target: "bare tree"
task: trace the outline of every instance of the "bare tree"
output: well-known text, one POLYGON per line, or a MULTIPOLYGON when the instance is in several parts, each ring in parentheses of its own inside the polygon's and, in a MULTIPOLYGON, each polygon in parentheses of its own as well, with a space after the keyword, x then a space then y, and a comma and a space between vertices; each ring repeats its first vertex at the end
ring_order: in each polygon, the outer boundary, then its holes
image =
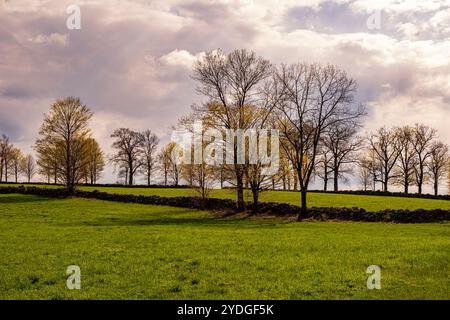
POLYGON ((404 187, 404 193, 408 194, 409 190, 409 186, 415 182, 415 167, 417 163, 417 159, 416 154, 414 148, 414 128, 407 126, 395 129, 396 134, 396 138, 398 142, 400 147, 400 151, 398 159, 398 163, 394 171, 395 181, 399 184, 404 187))
POLYGON ((438 191, 440 179, 444 177, 448 169, 450 163, 449 160, 449 146, 440 141, 436 141, 431 144, 430 149, 430 159, 427 163, 428 170, 433 182, 434 192, 435 195, 438 195, 438 191))
POLYGON ((428 159, 431 157, 431 145, 433 141, 437 135, 437 131, 434 129, 422 124, 416 124, 414 128, 414 139, 413 143, 417 159, 417 164, 415 167, 416 183, 418 187, 418 193, 422 195, 423 186, 426 181, 426 167, 428 159))
POLYGON ((382 183, 384 192, 387 192, 388 190, 389 181, 393 178, 392 171, 396 164, 402 150, 398 140, 396 134, 393 130, 389 130, 382 126, 376 133, 369 136, 369 141, 371 148, 375 154, 378 162, 379 162, 381 170, 380 177, 379 181, 382 183))
POLYGON ((110 161, 122 169, 127 171, 126 175, 128 179, 128 184, 133 185, 135 175, 142 166, 141 158, 143 153, 143 137, 141 133, 133 131, 127 128, 121 128, 115 130, 111 136, 115 140, 111 147, 116 150, 116 153, 111 156, 110 161))
MULTIPOLYGON (((220 130, 233 129, 249 129, 254 125, 253 119, 246 116, 249 105, 258 106, 259 94, 262 90, 263 81, 271 75, 272 67, 269 61, 257 56, 254 52, 243 50, 236 50, 226 55, 219 50, 209 52, 195 64, 193 78, 198 84, 197 91, 209 99, 204 106, 195 108, 201 119, 208 114, 210 121, 209 126, 220 130)), ((237 200, 238 209, 244 209, 245 206, 243 188, 244 190, 245 165, 238 163, 237 158, 236 146, 235 144, 234 178, 236 182, 237 200)))
POLYGON ((21 172, 20 167, 21 162, 23 158, 23 155, 21 151, 17 148, 12 147, 10 151, 10 158, 9 165, 10 169, 9 171, 14 178, 16 183, 18 182, 18 179, 21 172))
POLYGON ((328 183, 330 179, 331 173, 331 161, 332 159, 330 150, 322 145, 319 152, 319 156, 317 164, 316 175, 323 180, 323 191, 328 191, 328 183))
POLYGON ((141 163, 142 161, 142 171, 146 177, 148 186, 152 185, 151 184, 151 178, 157 169, 157 159, 156 150, 159 143, 159 140, 157 136, 149 130, 147 130, 142 133, 143 140, 142 141, 142 150, 143 148, 141 163))
POLYGON ((373 177, 371 169, 372 167, 371 160, 367 158, 363 158, 358 161, 359 166, 358 167, 358 174, 357 176, 362 187, 364 191, 367 191, 372 183, 373 183, 373 177))
POLYGON ((36 172, 36 164, 34 159, 33 156, 29 155, 26 155, 28 156, 22 158, 20 166, 21 166, 21 170, 26 177, 28 183, 31 182, 32 179, 36 172))
POLYGON ((281 143, 297 173, 301 194, 301 211, 299 219, 306 214, 307 206, 307 192, 317 161, 318 150, 319 144, 325 133, 332 127, 350 121, 354 121, 365 114, 364 108, 354 102, 354 93, 357 86, 355 80, 349 78, 344 71, 330 65, 326 66, 301 64, 288 66, 284 65, 277 71, 276 80, 282 88, 283 99, 279 106, 280 113, 279 126, 282 136, 281 143))
POLYGON ((50 111, 45 117, 39 133, 40 137, 36 142, 35 147, 40 159, 55 157, 56 161, 55 177, 65 185, 69 193, 73 193, 75 186, 83 177, 86 164, 86 152, 87 140, 91 134, 88 125, 93 113, 77 98, 69 97, 64 99, 59 99, 51 106, 50 111))
POLYGON ((11 151, 13 147, 10 143, 10 139, 6 135, 2 135, 0 138, 0 182, 4 181, 3 180, 3 176, 5 178, 5 182, 8 182, 8 179, 9 175, 8 170, 10 165, 11 157, 11 151))
POLYGON ((362 139, 357 136, 358 124, 354 121, 350 121, 348 122, 343 122, 330 127, 324 137, 323 142, 325 148, 330 152, 331 156, 329 166, 333 174, 334 191, 339 191, 339 180, 347 173, 351 172, 350 168, 344 166, 357 162, 356 152, 361 148, 362 143, 362 139))

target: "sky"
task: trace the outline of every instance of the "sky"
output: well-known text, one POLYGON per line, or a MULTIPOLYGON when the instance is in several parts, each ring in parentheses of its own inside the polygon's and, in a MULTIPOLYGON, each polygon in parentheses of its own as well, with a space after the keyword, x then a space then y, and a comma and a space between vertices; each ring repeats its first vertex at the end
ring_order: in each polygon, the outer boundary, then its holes
MULTIPOLYGON (((332 63, 343 69, 359 83, 357 97, 368 109, 363 131, 369 132, 383 126, 398 126, 420 122, 438 129, 440 140, 450 144, 450 0, 327 0, 226 0, 212 1, 168 0, 70 0, 0 0, 0 132, 8 135, 14 143, 26 152, 31 152, 44 114, 55 99, 68 96, 77 96, 96 113, 91 124, 94 136, 109 154, 112 141, 110 135, 115 128, 128 127, 137 130, 152 129, 164 142, 169 140, 172 125, 182 116, 188 113, 192 104, 205 100, 195 92, 195 82, 190 78, 193 62, 205 52, 219 48, 226 52, 240 48, 252 50, 276 64, 302 62, 332 63), (66 22, 74 11, 66 12, 70 5, 78 5, 81 15, 81 29, 69 29, 66 22)), ((115 182, 116 178, 109 167, 102 182, 115 182)))

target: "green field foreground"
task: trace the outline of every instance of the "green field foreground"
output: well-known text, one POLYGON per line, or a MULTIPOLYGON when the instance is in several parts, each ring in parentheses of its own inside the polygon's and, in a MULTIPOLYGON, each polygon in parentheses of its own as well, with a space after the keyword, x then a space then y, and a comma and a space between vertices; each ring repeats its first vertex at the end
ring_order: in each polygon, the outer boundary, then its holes
POLYGON ((209 213, 169 207, 109 202, 75 198, 62 200, 15 194, 0 196, 0 299, 427 299, 450 299, 450 224, 410 224, 313 222, 291 223, 286 221, 263 219, 218 218, 209 213), (370 290, 366 288, 366 267, 374 264, 382 267, 382 290, 370 290), (82 289, 70 291, 66 287, 66 267, 77 264, 81 269, 82 289))
MULTIPOLYGON (((343 194, 321 193, 308 193, 308 207, 359 207, 374 212, 386 209, 406 209, 410 210, 423 209, 443 209, 450 210, 450 201, 446 200, 384 196, 360 195, 343 194)), ((164 197, 193 196, 199 195, 192 189, 186 188, 143 188, 109 187, 83 186, 79 189, 86 191, 91 191, 98 190, 104 192, 120 194, 147 195, 155 195, 164 197)), ((300 196, 299 192, 289 191, 266 191, 261 193, 260 202, 269 202, 288 203, 294 205, 300 205, 300 196)), ((236 192, 231 189, 224 189, 220 190, 213 190, 210 197, 236 199, 236 192)), ((245 196, 247 201, 252 201, 251 192, 246 189, 245 196)), ((57 186, 51 185, 37 185, 37 187, 49 187, 54 188, 57 186)))

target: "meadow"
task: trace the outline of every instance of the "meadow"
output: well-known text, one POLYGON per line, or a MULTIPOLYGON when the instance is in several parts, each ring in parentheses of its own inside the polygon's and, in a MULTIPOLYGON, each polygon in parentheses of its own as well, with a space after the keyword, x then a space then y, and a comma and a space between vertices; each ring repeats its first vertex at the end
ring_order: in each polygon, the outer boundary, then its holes
MULTIPOLYGON (((446 200, 384 196, 362 195, 343 194, 321 193, 308 193, 308 206, 313 207, 356 207, 365 209, 374 212, 386 209, 406 209, 410 210, 423 209, 443 209, 450 210, 450 201, 446 200)), ((91 191, 98 190, 103 192, 119 194, 147 195, 153 195, 165 197, 192 196, 199 196, 193 189, 185 188, 145 188, 133 187, 135 188, 119 187, 81 186, 80 189, 86 191, 91 191)), ((287 203, 295 205, 300 205, 300 196, 299 192, 289 191, 275 191, 269 190, 261 193, 260 202, 266 202, 287 203)), ((227 199, 236 199, 236 192, 231 189, 219 189, 212 190, 210 196, 213 197, 227 199)), ((247 201, 252 201, 251 191, 247 190, 243 193, 247 201)), ((35 185, 41 187, 57 188, 59 186, 51 185, 35 185)), ((1 187, 6 184, 0 184, 1 187)))
POLYGON ((450 299, 450 223, 434 224, 389 224, 383 223, 295 222, 267 219, 245 219, 235 216, 223 218, 204 212, 170 207, 119 203, 77 198, 63 199, 49 199, 32 195, 0 195, 0 299, 450 299), (370 265, 379 265, 382 269, 382 290, 368 290, 366 286, 366 268, 370 265), (81 269, 81 290, 67 290, 65 269, 70 265, 78 265, 81 269))

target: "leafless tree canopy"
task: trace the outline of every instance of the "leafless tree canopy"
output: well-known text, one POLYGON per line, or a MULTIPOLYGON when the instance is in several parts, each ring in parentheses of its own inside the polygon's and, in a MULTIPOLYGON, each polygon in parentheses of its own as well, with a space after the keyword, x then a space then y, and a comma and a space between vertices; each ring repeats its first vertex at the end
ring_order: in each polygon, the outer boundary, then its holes
MULTIPOLYGON (((261 125, 270 113, 270 108, 263 107, 264 95, 264 89, 265 81, 272 75, 273 67, 269 61, 257 56, 254 52, 243 50, 236 50, 226 55, 219 49, 208 53, 195 64, 193 78, 197 83, 197 91, 208 99, 204 105, 194 107, 195 114, 206 122, 208 126, 221 130, 230 129, 248 129, 261 125), (252 117, 250 110, 254 112, 252 117)), ((245 166, 237 163, 236 158, 233 170, 239 209, 244 209, 244 192, 245 166)))
POLYGON ((115 150, 115 153, 111 156, 110 161, 121 169, 126 170, 126 175, 128 178, 128 184, 133 186, 135 174, 142 166, 141 158, 143 154, 143 142, 144 138, 141 133, 125 128, 121 128, 114 131, 111 137, 115 139, 111 147, 115 150))
POLYGON ((282 135, 282 145, 292 164, 297 173, 302 197, 302 213, 306 213, 306 198, 307 190, 316 167, 320 142, 326 133, 333 127, 357 120, 366 113, 364 107, 354 101, 354 95, 357 86, 355 81, 347 76, 345 72, 332 65, 324 66, 316 64, 309 65, 300 63, 292 65, 282 65, 276 73, 275 80, 280 89, 278 90, 282 96, 279 103, 279 117, 278 122, 282 135))

